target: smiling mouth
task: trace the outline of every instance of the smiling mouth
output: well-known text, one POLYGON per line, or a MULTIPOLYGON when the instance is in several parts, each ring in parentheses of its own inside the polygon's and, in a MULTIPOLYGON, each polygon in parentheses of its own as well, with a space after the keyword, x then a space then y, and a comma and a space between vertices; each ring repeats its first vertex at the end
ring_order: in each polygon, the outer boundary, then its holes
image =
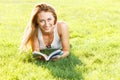
POLYGON ((51 28, 44 28, 45 30, 49 30, 51 28))
POLYGON ((49 31, 51 29, 49 28, 44 28, 45 31, 49 31))
POLYGON ((45 29, 46 30, 50 29, 51 28, 47 26, 43 28, 45 29))

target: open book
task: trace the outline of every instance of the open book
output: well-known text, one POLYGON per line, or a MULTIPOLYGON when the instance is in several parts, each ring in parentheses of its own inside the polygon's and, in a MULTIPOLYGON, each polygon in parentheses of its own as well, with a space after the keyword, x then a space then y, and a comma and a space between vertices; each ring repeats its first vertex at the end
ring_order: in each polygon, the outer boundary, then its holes
POLYGON ((50 55, 46 56, 46 55, 40 52, 35 51, 31 54, 33 54, 33 57, 41 56, 47 61, 48 61, 53 58, 57 56, 58 55, 62 55, 63 53, 63 51, 59 50, 55 50, 57 51, 52 51, 54 52, 50 53, 50 55))

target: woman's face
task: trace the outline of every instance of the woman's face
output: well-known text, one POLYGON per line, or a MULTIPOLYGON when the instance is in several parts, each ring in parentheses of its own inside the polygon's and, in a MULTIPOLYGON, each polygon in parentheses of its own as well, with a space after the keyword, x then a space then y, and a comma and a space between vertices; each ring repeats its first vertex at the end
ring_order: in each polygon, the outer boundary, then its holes
POLYGON ((38 12, 37 18, 38 16, 37 20, 38 26, 41 28, 42 32, 47 33, 49 33, 53 31, 54 25, 54 20, 55 20, 52 13, 51 12, 47 12, 43 11, 39 13, 38 12))

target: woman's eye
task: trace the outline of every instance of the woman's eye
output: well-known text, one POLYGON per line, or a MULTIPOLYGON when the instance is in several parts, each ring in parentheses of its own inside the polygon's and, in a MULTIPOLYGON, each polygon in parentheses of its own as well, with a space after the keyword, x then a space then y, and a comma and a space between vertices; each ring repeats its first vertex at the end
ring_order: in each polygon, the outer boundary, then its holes
POLYGON ((48 21, 51 21, 53 19, 49 18, 48 17, 48 21))
POLYGON ((40 20, 40 22, 44 22, 44 20, 40 20))

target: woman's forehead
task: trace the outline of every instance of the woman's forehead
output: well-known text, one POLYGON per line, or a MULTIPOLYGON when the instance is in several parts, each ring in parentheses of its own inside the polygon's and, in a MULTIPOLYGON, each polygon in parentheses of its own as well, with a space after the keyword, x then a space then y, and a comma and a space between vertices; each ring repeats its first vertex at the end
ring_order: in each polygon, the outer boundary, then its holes
POLYGON ((40 18, 45 17, 53 17, 53 16, 52 12, 48 12, 42 11, 39 13, 38 12, 38 17, 42 17, 40 18))

